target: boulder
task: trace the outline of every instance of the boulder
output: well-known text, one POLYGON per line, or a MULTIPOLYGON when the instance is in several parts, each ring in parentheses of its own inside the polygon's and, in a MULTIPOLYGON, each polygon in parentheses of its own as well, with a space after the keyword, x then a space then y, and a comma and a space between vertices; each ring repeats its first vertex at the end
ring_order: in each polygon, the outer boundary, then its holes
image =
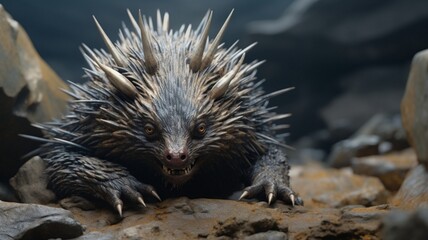
POLYGON ((343 207, 349 205, 357 205, 372 206, 387 203, 388 194, 380 180, 374 177, 361 176, 353 174, 351 169, 347 168, 341 169, 327 169, 320 167, 312 166, 296 167, 291 168, 291 185, 305 202, 305 206, 316 207, 343 207))
POLYGON ((379 155, 366 157, 356 158, 352 159, 352 171, 356 174, 371 176, 379 178, 387 190, 393 191, 397 191, 400 187, 404 180, 408 172, 412 169, 417 165, 417 161, 415 153, 413 149, 409 149, 399 152, 395 152, 383 155, 379 155))
POLYGON ((416 209, 410 212, 408 211, 404 211, 396 210, 389 213, 384 217, 382 235, 382 239, 389 240, 399 240, 403 239, 410 240, 426 240, 428 233, 428 207, 416 209))
POLYGON ((21 202, 26 203, 30 203, 47 204, 55 200, 55 194, 51 191, 47 189, 48 181, 45 171, 46 164, 40 157, 36 156, 29 160, 22 166, 14 177, 10 179, 10 183, 18 197, 21 202))
POLYGON ((409 76, 407 82, 405 93, 402 100, 401 105, 402 121, 411 145, 415 149, 419 162, 425 166, 428 170, 428 107, 427 109, 428 103, 428 50, 424 50, 416 54, 413 59, 409 76))
POLYGON ((29 239, 41 239, 62 238, 66 239, 78 237, 83 234, 84 229, 83 226, 74 219, 69 211, 63 209, 33 204, 24 204, 4 202, 0 201, 0 239, 8 240, 29 239))
POLYGON ((6 11, 0 4, 0 104, 0 134, 3 140, 0 146, 0 153, 1 157, 0 164, 0 180, 6 181, 14 174, 22 163, 21 157, 35 148, 38 144, 18 136, 18 134, 41 135, 40 131, 30 126, 30 123, 46 121, 59 116, 65 112, 66 108, 67 95, 60 90, 69 88, 58 76, 41 58, 35 49, 25 31, 6 11))
POLYGON ((396 195, 394 197, 391 202, 391 204, 401 209, 413 210, 419 207, 428 207, 428 171, 422 165, 418 165, 409 172, 396 195))

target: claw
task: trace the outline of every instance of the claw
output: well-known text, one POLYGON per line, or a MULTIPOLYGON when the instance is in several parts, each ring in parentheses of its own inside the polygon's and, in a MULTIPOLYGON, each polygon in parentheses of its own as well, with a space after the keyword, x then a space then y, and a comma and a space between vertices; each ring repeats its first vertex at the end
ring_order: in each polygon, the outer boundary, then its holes
POLYGON ((274 194, 271 192, 270 194, 269 192, 268 199, 268 205, 272 205, 271 204, 274 194))
POLYGON ((138 200, 144 207, 147 207, 143 199, 141 198, 143 197, 138 197, 137 201, 138 200))
POLYGON ((244 191, 240 197, 239 196, 239 200, 241 200, 249 195, 249 192, 248 191, 244 191))
POLYGON ((158 194, 157 195, 156 191, 152 190, 154 191, 151 191, 151 193, 154 197, 160 201, 162 201, 158 194))
POLYGON ((116 207, 117 210, 120 217, 122 217, 122 205, 121 204, 117 204, 116 207))
POLYGON ((295 199, 294 194, 290 194, 290 198, 293 208, 295 205, 295 199))

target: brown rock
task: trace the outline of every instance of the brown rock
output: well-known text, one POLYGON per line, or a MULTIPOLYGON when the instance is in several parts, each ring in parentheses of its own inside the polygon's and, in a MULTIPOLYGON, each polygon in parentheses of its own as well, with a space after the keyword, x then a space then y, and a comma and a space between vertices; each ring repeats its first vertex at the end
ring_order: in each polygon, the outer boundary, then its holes
POLYGON ((419 161, 422 164, 428 169, 428 107, 427 109, 428 103, 428 50, 424 50, 416 54, 413 59, 404 96, 401 103, 401 110, 403 125, 406 131, 409 142, 415 150, 419 161))
POLYGON ((392 200, 392 205, 394 205, 401 209, 413 210, 419 207, 423 207, 428 208, 428 173, 426 169, 422 165, 418 165, 418 166, 411 170, 405 179, 399 190, 392 200))
POLYGON ((17 135, 20 134, 41 135, 40 131, 31 127, 29 123, 45 121, 61 115, 66 109, 66 101, 68 96, 59 89, 67 89, 68 87, 40 57, 34 48, 24 29, 7 13, 0 3, 0 117, 0 133, 2 137, 2 144, 0 144, 0 180, 7 180, 16 172, 19 166, 23 163, 20 159, 23 155, 34 149, 38 143, 26 140, 17 135))
POLYGON ((292 168, 291 176, 292 180, 291 184, 293 188, 299 193, 301 198, 305 201, 305 206, 340 207, 348 205, 357 205, 372 206, 386 203, 388 194, 380 180, 376 178, 372 177, 361 176, 353 174, 351 169, 346 168, 338 170, 336 169, 326 169, 315 166, 306 166, 302 167, 296 167, 292 168))
POLYGON ((26 203, 31 203, 46 204, 52 202, 55 198, 55 194, 51 191, 47 189, 48 181, 47 176, 45 173, 45 163, 40 157, 36 156, 28 161, 20 168, 18 172, 14 177, 10 179, 10 185, 14 188, 17 195, 20 201, 26 203))
POLYGON ((372 176, 379 178, 385 187, 387 189, 391 191, 397 191, 400 187, 405 178, 407 173, 418 164, 415 153, 413 149, 408 149, 403 151, 382 155, 372 156, 360 158, 354 158, 352 161, 352 168, 354 173, 357 174, 372 176))
POLYGON ((105 226, 97 223, 103 219, 111 219, 113 214, 110 209, 100 209, 92 211, 85 211, 75 208, 71 209, 76 218, 87 227, 87 233, 78 239, 93 239, 85 235, 117 239, 199 239, 203 238, 210 239, 271 239, 288 239, 306 239, 310 238, 319 239, 337 238, 360 239, 379 239, 381 219, 389 210, 386 205, 367 208, 360 206, 350 206, 342 209, 330 208, 322 208, 292 207, 277 203, 271 208, 264 203, 247 202, 230 200, 202 199, 195 199, 180 198, 171 199, 155 204, 149 204, 147 208, 132 210, 128 209, 124 213, 124 218, 119 222, 111 222, 105 221, 105 226))

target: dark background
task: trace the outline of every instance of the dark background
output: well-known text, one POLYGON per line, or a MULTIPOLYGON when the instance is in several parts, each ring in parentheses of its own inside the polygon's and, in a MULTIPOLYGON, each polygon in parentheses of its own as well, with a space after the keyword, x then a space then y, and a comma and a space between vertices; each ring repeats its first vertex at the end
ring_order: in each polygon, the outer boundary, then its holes
POLYGON ((42 1, 26 0, 9 0, 1 2, 5 8, 27 31, 40 55, 51 65, 64 80, 81 81, 82 72, 81 67, 85 65, 78 48, 83 41, 91 47, 98 48, 104 47, 91 17, 95 15, 111 38, 115 39, 123 21, 128 24, 127 7, 136 13, 139 8, 146 15, 155 17, 156 9, 170 12, 171 27, 176 29, 183 23, 197 25, 208 9, 214 10, 213 22, 211 36, 215 34, 232 8, 236 10, 224 39, 229 45, 237 39, 241 40, 239 44, 242 48, 255 41, 259 43, 250 53, 247 59, 266 59, 267 61, 260 69, 258 77, 267 79, 265 88, 269 91, 296 85, 296 90, 273 100, 273 104, 280 106, 278 112, 293 112, 293 117, 286 121, 292 124, 290 142, 294 142, 306 135, 311 139, 322 138, 327 139, 327 143, 321 147, 328 150, 329 144, 348 136, 377 112, 398 113, 400 101, 403 93, 412 56, 428 46, 428 0, 347 0, 273 0, 269 1, 251 0, 194 1, 186 0, 170 1, 148 0, 128 0, 120 1, 106 0, 92 1, 82 0, 68 1, 46 0, 42 1))

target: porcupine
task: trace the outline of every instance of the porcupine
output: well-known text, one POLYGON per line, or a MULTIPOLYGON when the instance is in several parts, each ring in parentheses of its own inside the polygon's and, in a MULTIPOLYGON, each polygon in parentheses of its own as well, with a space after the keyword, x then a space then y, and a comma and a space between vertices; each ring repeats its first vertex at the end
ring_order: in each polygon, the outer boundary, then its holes
POLYGON ((268 104, 268 99, 293 89, 289 88, 266 94, 261 87, 262 81, 256 79, 256 69, 262 62, 244 63, 245 54, 254 44, 242 49, 236 48, 237 42, 228 48, 223 47, 221 40, 232 15, 232 11, 213 40, 208 37, 213 12, 209 10, 195 31, 191 25, 183 26, 177 31, 169 30, 169 16, 166 12, 163 17, 157 11, 157 27, 153 26, 152 20, 141 16, 141 11, 136 21, 129 9, 128 13, 134 32, 124 25, 115 44, 110 40, 94 16, 95 23, 109 51, 91 49, 83 44, 81 50, 89 67, 84 69, 87 82, 81 85, 70 82, 71 91, 65 90, 71 98, 69 105, 69 113, 59 120, 34 125, 44 131, 44 138, 29 137, 46 142, 34 152, 46 160, 50 187, 60 196, 74 195, 91 196, 106 201, 122 214, 123 200, 127 199, 145 205, 142 195, 150 195, 160 200, 152 182, 142 182, 149 175, 159 183, 155 188, 162 188, 164 192, 177 191, 211 173, 211 180, 222 179, 224 173, 233 173, 228 178, 248 178, 249 186, 244 189, 240 199, 265 194, 269 204, 279 198, 293 205, 302 205, 303 201, 290 189, 289 166, 282 141, 276 134, 288 126, 273 123, 290 115, 276 114, 268 104))

